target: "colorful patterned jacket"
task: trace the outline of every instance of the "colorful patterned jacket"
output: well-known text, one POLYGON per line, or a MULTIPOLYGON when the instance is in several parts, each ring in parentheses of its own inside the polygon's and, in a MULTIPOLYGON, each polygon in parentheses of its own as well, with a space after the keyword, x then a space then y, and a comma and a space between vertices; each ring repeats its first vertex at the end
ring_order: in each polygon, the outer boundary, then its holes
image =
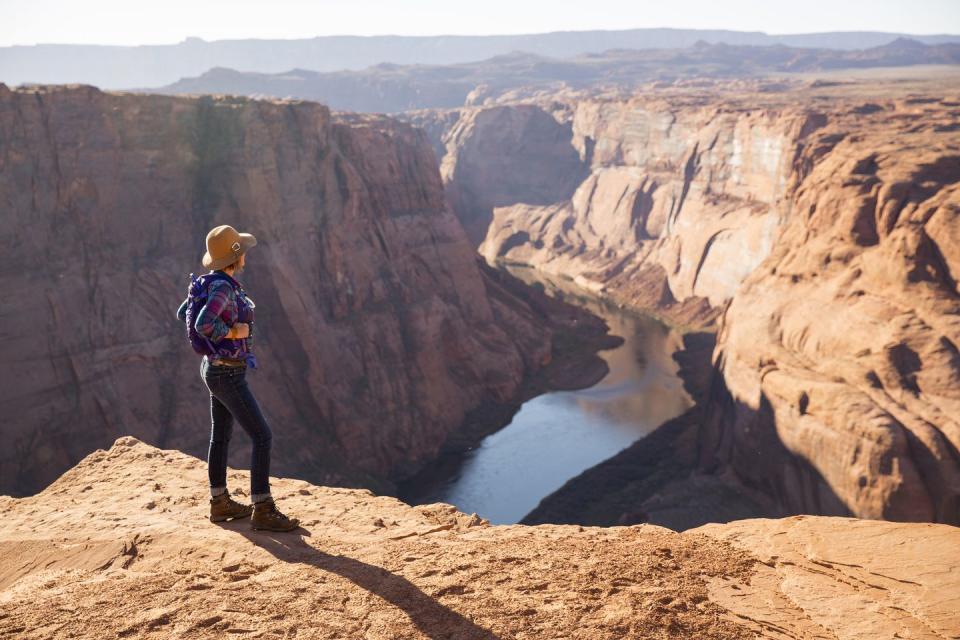
MULTIPOLYGON (((197 316, 194 326, 197 332, 207 337, 217 349, 217 356, 237 360, 244 360, 252 351, 253 344, 252 329, 250 337, 243 339, 227 339, 226 336, 233 325, 237 322, 252 323, 255 304, 244 292, 244 305, 237 304, 237 296, 231 283, 236 283, 236 288, 242 290, 240 284, 221 271, 230 280, 216 280, 209 285, 207 302, 197 316)), ((186 318, 187 299, 178 307, 177 316, 182 324, 186 318)))

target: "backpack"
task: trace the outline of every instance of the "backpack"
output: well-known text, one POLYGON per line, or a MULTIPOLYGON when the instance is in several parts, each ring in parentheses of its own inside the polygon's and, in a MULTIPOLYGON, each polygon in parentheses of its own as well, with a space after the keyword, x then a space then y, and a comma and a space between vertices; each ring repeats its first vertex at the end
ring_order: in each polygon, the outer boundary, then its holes
POLYGON ((218 272, 212 272, 197 277, 191 272, 187 304, 185 315, 189 342, 196 353, 209 356, 217 355, 217 347, 205 336, 196 331, 195 326, 196 319, 202 309, 207 302, 209 286, 216 281, 222 280, 231 281, 226 275, 218 272))

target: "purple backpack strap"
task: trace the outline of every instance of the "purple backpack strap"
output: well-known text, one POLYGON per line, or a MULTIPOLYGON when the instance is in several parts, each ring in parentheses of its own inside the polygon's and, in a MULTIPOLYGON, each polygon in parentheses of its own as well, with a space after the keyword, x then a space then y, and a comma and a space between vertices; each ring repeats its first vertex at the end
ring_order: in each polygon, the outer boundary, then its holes
MULTIPOLYGON (((216 274, 203 274, 210 275, 215 277, 206 278, 202 275, 199 279, 194 273, 190 273, 191 282, 190 295, 199 300, 203 300, 209 297, 209 286, 214 282, 220 280, 225 280, 225 278, 216 274)), ((212 343, 208 337, 197 331, 193 331, 197 336, 202 339, 207 346, 211 354, 217 354, 217 347, 212 343)))

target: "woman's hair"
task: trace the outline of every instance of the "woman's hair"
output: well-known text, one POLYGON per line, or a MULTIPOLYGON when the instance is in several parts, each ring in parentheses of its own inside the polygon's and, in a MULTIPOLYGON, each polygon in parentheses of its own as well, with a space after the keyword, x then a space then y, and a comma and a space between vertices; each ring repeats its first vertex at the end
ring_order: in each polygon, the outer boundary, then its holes
POLYGON ((244 254, 241 254, 234 262, 228 265, 223 268, 224 271, 231 269, 235 270, 240 267, 239 266, 240 261, 243 257, 244 254))

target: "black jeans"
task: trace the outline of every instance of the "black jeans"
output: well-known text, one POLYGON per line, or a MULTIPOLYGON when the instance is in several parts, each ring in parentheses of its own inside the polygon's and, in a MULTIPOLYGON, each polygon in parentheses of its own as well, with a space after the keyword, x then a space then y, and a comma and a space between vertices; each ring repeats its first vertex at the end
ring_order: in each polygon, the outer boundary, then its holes
POLYGON ((210 393, 210 407, 212 427, 208 453, 208 473, 211 488, 226 487, 227 453, 235 419, 248 434, 253 444, 251 462, 251 499, 255 502, 270 496, 269 477, 272 433, 245 379, 247 366, 222 366, 212 365, 205 356, 201 364, 201 375, 210 393))

